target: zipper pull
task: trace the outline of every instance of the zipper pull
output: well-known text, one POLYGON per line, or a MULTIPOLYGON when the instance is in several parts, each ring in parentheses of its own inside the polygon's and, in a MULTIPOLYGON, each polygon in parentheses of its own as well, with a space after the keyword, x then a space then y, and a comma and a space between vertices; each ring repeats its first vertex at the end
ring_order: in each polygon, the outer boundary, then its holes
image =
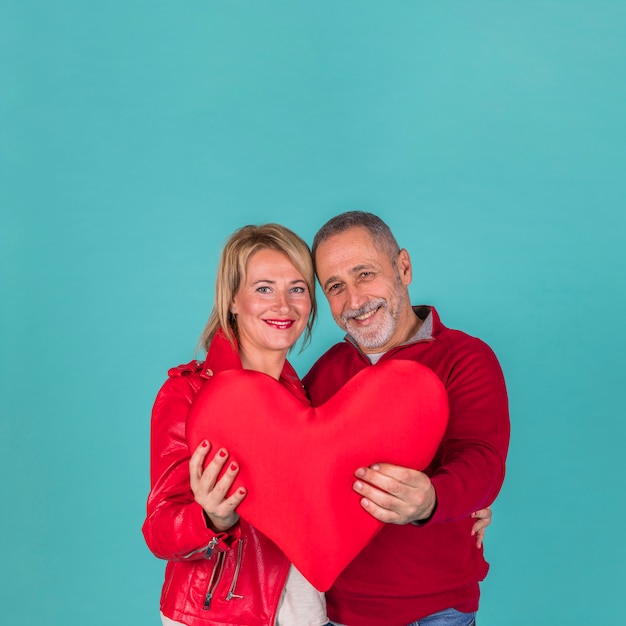
POLYGON ((209 560, 212 558, 213 554, 215 548, 219 542, 219 538, 216 536, 214 537, 213 537, 209 543, 205 552, 204 558, 209 560))
POLYGON ((243 599, 243 596, 241 595, 236 594, 231 591, 229 591, 226 597, 226 600, 229 601, 233 599, 243 599))
POLYGON ((203 610, 210 610, 210 607, 213 595, 214 595, 212 591, 209 591, 206 596, 204 601, 203 610))

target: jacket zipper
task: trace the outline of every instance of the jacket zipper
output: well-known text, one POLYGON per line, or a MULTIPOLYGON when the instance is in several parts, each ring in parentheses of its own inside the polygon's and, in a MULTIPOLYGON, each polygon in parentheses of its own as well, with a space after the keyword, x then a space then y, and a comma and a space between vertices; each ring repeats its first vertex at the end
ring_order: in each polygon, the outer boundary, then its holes
POLYGON ((224 564, 225 552, 220 552, 217 556, 214 568, 213 569, 209 583, 208 588, 203 607, 203 610, 210 610, 211 602, 222 574, 224 564))
POLYGON ((242 595, 234 594, 239 575, 241 566, 243 550, 243 539, 239 539, 238 550, 236 566, 231 585, 225 600, 229 601, 233 599, 243 599, 242 595))
POLYGON ((204 558, 208 559, 209 560, 211 559, 215 548, 219 542, 219 538, 216 536, 211 539, 205 550, 204 558))
MULTIPOLYGON (((224 562, 226 556, 226 552, 220 552, 217 556, 214 568, 211 575, 205 600, 202 610, 210 610, 211 603, 223 572, 224 562)), ((243 599, 243 596, 235 593, 236 586, 238 579, 241 567, 243 551, 243 539, 240 539, 238 544, 236 565, 231 584, 226 597, 227 602, 233 599, 243 599)), ((207 548, 206 555, 209 559, 212 557, 213 551, 218 542, 216 538, 212 540, 207 548)))

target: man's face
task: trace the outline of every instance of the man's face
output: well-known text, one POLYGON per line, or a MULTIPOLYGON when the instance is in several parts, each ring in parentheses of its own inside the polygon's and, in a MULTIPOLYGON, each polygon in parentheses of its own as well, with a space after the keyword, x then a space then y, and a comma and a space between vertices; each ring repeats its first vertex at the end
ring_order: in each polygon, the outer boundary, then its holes
POLYGON ((354 227, 329 238, 319 245, 316 251, 316 269, 321 286, 328 300, 332 314, 337 324, 352 336, 365 353, 383 352, 407 339, 416 319, 412 311, 408 295, 407 287, 411 279, 411 267, 408 253, 403 249, 393 261, 386 250, 377 248, 367 230, 361 227, 354 227))

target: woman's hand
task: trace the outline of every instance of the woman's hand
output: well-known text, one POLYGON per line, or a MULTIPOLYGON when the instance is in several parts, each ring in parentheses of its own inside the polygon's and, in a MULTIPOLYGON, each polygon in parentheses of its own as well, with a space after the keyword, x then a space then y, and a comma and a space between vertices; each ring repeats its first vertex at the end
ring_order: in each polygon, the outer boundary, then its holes
POLYGON ((482 547, 486 528, 491 523, 492 515, 492 509, 488 507, 472 513, 471 517, 477 520, 472 527, 471 536, 476 536, 476 544, 477 548, 482 547))
POLYGON ((238 488, 230 497, 226 497, 240 469, 235 463, 231 462, 222 476, 218 478, 224 466, 228 461, 228 452, 224 449, 220 449, 203 470, 204 462, 211 448, 211 444, 205 440, 200 444, 191 457, 189 463, 191 489, 194 495, 195 501, 201 505, 213 528, 220 533, 232 527, 239 519, 236 509, 246 495, 246 490, 242 487, 238 488))

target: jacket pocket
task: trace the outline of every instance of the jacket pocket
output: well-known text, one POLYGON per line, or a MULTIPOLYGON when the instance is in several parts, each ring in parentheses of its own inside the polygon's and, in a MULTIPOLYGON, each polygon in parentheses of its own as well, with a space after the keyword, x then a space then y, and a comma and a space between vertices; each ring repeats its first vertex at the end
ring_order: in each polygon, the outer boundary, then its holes
POLYGON ((236 564, 231 583, 229 590, 226 596, 226 600, 229 601, 233 599, 243 599, 243 596, 235 593, 237 583, 242 564, 243 548, 244 539, 243 538, 239 540, 237 550, 237 559, 236 564))
POLYGON ((216 559, 214 564, 208 584, 203 605, 203 610, 210 610, 212 602, 216 597, 226 601, 230 601, 234 599, 243 599, 244 596, 236 593, 236 589, 241 569, 242 563, 244 544, 244 540, 240 538, 237 542, 236 558, 234 555, 234 549, 223 551, 215 552, 207 550, 208 560, 216 559), (232 572, 230 580, 228 582, 228 575, 232 572), (228 591, 224 590, 229 582, 228 591))
POLYGON ((209 582, 203 606, 203 610, 210 610, 211 606, 211 602, 215 594, 218 585, 221 579, 223 573, 226 554, 226 552, 218 552, 216 558, 209 582))

